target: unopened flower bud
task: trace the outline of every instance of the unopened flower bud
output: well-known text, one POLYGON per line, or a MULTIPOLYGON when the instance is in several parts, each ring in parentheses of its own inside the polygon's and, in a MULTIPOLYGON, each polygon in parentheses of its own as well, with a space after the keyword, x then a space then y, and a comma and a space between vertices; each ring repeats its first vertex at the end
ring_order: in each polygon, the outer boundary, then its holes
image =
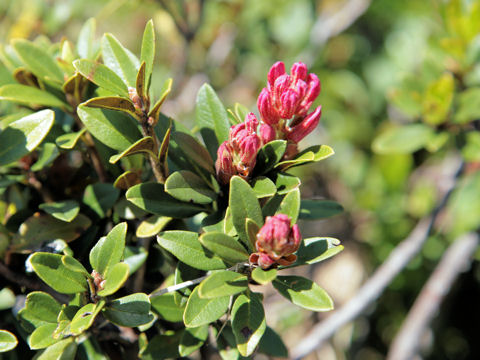
POLYGON ((224 141, 220 146, 217 152, 217 159, 215 165, 217 177, 222 183, 228 183, 232 176, 236 175, 236 171, 235 167, 233 163, 233 157, 231 148, 228 142, 224 141))
POLYGON ((271 126, 267 124, 261 124, 259 128, 259 136, 262 143, 262 146, 276 139, 276 133, 275 129, 271 126))
POLYGON ((321 105, 315 109, 316 110, 308 115, 296 125, 289 129, 287 136, 288 139, 296 143, 297 143, 314 130, 317 126, 319 122, 321 115, 321 105))

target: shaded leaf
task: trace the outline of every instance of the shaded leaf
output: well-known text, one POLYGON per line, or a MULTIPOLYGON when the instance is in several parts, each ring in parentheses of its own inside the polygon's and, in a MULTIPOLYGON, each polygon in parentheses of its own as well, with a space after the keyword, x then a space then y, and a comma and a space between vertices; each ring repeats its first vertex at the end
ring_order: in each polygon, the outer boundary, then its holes
POLYGON ((71 337, 60 341, 50 346, 43 351, 35 360, 74 360, 77 348, 77 345, 73 337, 71 337))
POLYGON ((212 202, 216 199, 217 195, 205 182, 204 180, 194 173, 186 170, 178 171, 170 175, 165 183, 165 191, 172 196, 177 199, 185 202, 201 204, 207 204, 212 202))
POLYGON ((180 322, 183 320, 183 316, 185 305, 181 306, 175 303, 174 294, 170 293, 167 293, 162 295, 152 297, 151 300, 152 309, 162 318, 170 322, 180 322))
POLYGON ((200 348, 206 340, 208 336, 208 326, 204 325, 206 326, 202 326, 195 328, 186 328, 182 335, 179 346, 179 354, 182 356, 188 356, 196 350, 200 348))
POLYGON ((52 143, 44 143, 38 159, 35 163, 30 169, 35 172, 43 169, 54 161, 60 153, 56 145, 52 143))
POLYGON ((285 152, 288 143, 284 140, 274 140, 264 145, 259 151, 257 155, 256 163, 254 171, 259 174, 264 174, 271 170, 276 164, 280 162, 285 152))
POLYGON ((77 41, 76 47, 77 51, 81 58, 90 59, 94 59, 96 52, 94 41, 95 32, 96 28, 96 23, 95 18, 90 18, 85 22, 80 31, 77 41))
POLYGON ((297 260, 293 266, 296 266, 306 264, 313 264, 322 261, 335 255, 343 250, 343 246, 340 245, 340 241, 334 238, 327 238, 316 237, 306 239, 302 242, 296 254, 297 256, 297 260))
POLYGON ((300 191, 297 187, 297 189, 293 190, 286 195, 283 199, 278 208, 275 214, 283 214, 287 215, 290 219, 292 224, 296 224, 299 214, 301 201, 300 196, 300 191))
POLYGON ((148 323, 153 320, 153 315, 150 314, 150 302, 148 296, 142 293, 136 293, 112 301, 105 306, 103 310, 103 315, 109 320, 115 324, 122 326, 133 327, 142 325, 148 323))
POLYGON ((339 214, 343 212, 343 207, 339 204, 337 202, 325 200, 302 200, 301 203, 299 218, 303 220, 313 220, 325 218, 333 216, 339 214))
POLYGON ((143 265, 147 258, 148 254, 147 250, 142 247, 126 246, 124 253, 124 263, 129 264, 129 276, 135 272, 143 265))
POLYGON ((326 145, 316 145, 308 148, 296 155, 293 159, 280 162, 275 167, 280 169, 285 170, 289 168, 323 160, 333 155, 334 153, 333 149, 326 145))
POLYGON ((140 176, 135 172, 131 171, 127 171, 118 176, 118 177, 113 184, 114 187, 123 190, 127 190, 131 187, 140 183, 141 183, 141 181, 140 176))
POLYGON ((277 189, 275 184, 269 179, 269 178, 261 176, 263 177, 257 177, 252 180, 251 185, 253 190, 258 198, 263 198, 272 196, 276 193, 277 189))
POLYGON ((206 248, 219 257, 223 260, 233 264, 248 260, 248 254, 244 247, 235 239, 227 235, 220 232, 209 232, 201 235, 199 239, 200 243, 206 248))

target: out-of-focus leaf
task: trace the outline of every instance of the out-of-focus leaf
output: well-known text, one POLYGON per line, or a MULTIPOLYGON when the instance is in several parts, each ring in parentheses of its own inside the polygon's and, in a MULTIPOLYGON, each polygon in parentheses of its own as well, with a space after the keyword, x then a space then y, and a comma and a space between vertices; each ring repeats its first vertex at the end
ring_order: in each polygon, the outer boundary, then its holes
POLYGON ((19 159, 35 149, 43 140, 50 130, 54 122, 54 112, 51 110, 45 110, 23 117, 23 118, 12 123, 4 130, 0 134, 0 142, 1 146, 0 153, 0 167, 11 163, 19 159))
POLYGON ((175 359, 180 358, 179 351, 179 343, 183 332, 179 331, 174 333, 170 332, 160 335, 155 335, 148 343, 145 348, 141 351, 140 356, 140 360, 152 360, 175 359))
POLYGON ((73 337, 71 337, 60 341, 50 346, 43 351, 35 360, 74 360, 77 349, 77 343, 75 342, 73 337))
POLYGON ((16 39, 12 41, 13 47, 21 59, 32 72, 38 77, 55 81, 61 84, 63 83, 63 72, 53 58, 41 47, 32 42, 22 39, 16 39))
POLYGON ((15 294, 10 289, 5 287, 6 288, 1 289, 0 292, 0 311, 3 310, 8 309, 14 306, 15 304, 16 299, 15 298, 15 294))
POLYGON ((137 229, 136 234, 137 237, 149 237, 157 235, 173 218, 162 216, 153 215, 141 222, 137 229))
POLYGON ((455 83, 454 82, 453 75, 448 72, 441 76, 440 78, 429 85, 423 100, 423 119, 427 124, 436 125, 442 124, 447 120, 447 116, 453 99, 455 83))
POLYGON ((195 328, 186 328, 181 337, 179 347, 179 354, 184 357, 189 355, 202 346, 206 340, 208 336, 208 326, 204 325, 206 326, 202 326, 195 328))
POLYGON ((76 201, 72 200, 65 200, 67 201, 51 203, 46 203, 39 205, 39 208, 56 218, 63 221, 70 222, 78 215, 80 209, 79 205, 76 201))
POLYGON ((60 153, 57 147, 54 143, 45 143, 42 147, 38 160, 35 163, 31 168, 32 171, 39 171, 41 170, 53 162, 57 157, 60 153))
POLYGON ((391 128, 381 134, 373 141, 372 146, 373 151, 379 154, 406 154, 414 152, 424 147, 434 135, 433 129, 423 124, 412 124, 399 127, 391 128))
POLYGON ((147 258, 148 254, 147 250, 142 247, 126 246, 124 253, 124 262, 129 265, 129 276, 135 272, 143 265, 147 258))
POLYGON ((94 41, 96 27, 96 23, 95 18, 90 18, 85 22, 80 31, 77 41, 76 49, 81 58, 93 60, 95 56, 96 52, 94 41))
POLYGON ((265 332, 260 341, 259 346, 259 352, 266 354, 270 356, 284 358, 288 358, 288 350, 280 336, 271 328, 267 326, 265 332))
POLYGON ((473 87, 466 90, 459 94, 458 99, 458 108, 455 112, 454 117, 454 122, 463 124, 480 118, 480 103, 478 100, 480 97, 480 87, 473 87))

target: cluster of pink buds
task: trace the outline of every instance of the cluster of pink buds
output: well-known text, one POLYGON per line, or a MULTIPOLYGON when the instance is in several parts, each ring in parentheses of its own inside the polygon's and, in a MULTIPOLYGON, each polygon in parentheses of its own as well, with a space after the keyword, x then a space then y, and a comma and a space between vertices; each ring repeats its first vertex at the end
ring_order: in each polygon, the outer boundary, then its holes
POLYGON ((251 254, 249 260, 250 264, 259 266, 265 270, 275 264, 286 266, 293 264, 297 257, 293 253, 297 251, 300 245, 301 239, 301 235, 297 224, 291 226, 290 218, 284 214, 279 214, 267 217, 264 225, 257 234, 256 247, 257 252, 251 254))
POLYGON ((232 176, 238 175, 244 178, 248 177, 255 166, 257 153, 262 145, 275 139, 275 132, 273 128, 267 124, 260 125, 256 117, 253 113, 248 113, 244 122, 230 128, 229 140, 222 143, 217 152, 216 169, 217 177, 222 183, 227 184, 232 176))
POLYGON ((258 98, 257 104, 263 121, 276 129, 277 134, 277 138, 285 139, 296 144, 307 135, 314 130, 320 120, 321 112, 321 105, 313 111, 309 113, 308 112, 313 102, 320 93, 320 83, 318 77, 312 73, 308 74, 308 70, 306 65, 300 62, 293 64, 291 71, 291 75, 286 74, 284 62, 277 62, 271 68, 268 74, 268 80, 267 87, 263 89, 258 98))

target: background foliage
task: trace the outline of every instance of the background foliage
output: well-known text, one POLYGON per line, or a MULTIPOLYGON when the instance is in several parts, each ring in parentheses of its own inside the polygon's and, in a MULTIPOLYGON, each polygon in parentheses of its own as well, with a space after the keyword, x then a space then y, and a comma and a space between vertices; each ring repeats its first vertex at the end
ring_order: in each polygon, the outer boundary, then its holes
MULTIPOLYGON (((295 173, 303 179, 302 197, 337 199, 346 212, 324 222, 301 222, 304 236, 326 235, 341 239, 347 250, 324 264, 312 268, 310 275, 324 285, 338 306, 352 297, 362 282, 410 232, 419 219, 429 214, 436 205, 442 189, 441 174, 461 156, 465 170, 422 251, 394 281, 371 311, 337 333, 331 342, 317 355, 323 358, 382 359, 420 289, 445 250, 460 234, 478 229, 480 214, 480 186, 479 182, 480 138, 478 131, 480 84, 479 1, 373 0, 353 24, 338 33, 328 27, 328 19, 341 12, 349 2, 304 0, 267 2, 263 1, 70 1, 13 0, 0 3, 0 37, 6 45, 13 38, 39 38, 39 43, 48 43, 47 39, 76 38, 83 23, 92 15, 97 19, 97 36, 109 31, 136 54, 140 54, 141 38, 146 21, 153 17, 158 42, 151 85, 155 100, 163 93, 166 79, 173 78, 172 91, 161 110, 188 127, 193 126, 196 92, 204 82, 209 82, 229 108, 238 101, 254 111, 256 98, 270 65, 278 59, 290 64, 298 60, 306 62, 322 81, 322 92, 316 103, 322 104, 323 113, 320 127, 305 140, 304 146, 320 143, 332 146, 336 152, 335 156, 319 165, 300 168, 295 173)), ((442 307, 424 344, 425 357, 436 359, 466 359, 479 357, 475 342, 478 332, 478 313, 461 310, 475 308, 478 297, 478 265, 475 261, 472 268, 457 281, 442 307)), ((272 292, 265 293, 266 313, 271 325, 285 338, 291 348, 323 316, 288 306, 272 292)), ((28 209, 22 187, 8 192, 17 209, 28 209)), ((0 109, 2 128, 15 119, 7 116, 15 105, 2 101, 0 109)), ((115 190, 101 189, 103 205, 116 200, 115 190)), ((5 66, 0 63, 0 85, 11 83, 12 79, 5 66)), ((166 264, 153 261, 145 278, 150 279, 166 264)), ((101 190, 92 188, 84 194, 86 203, 101 190)), ((105 207, 92 205, 91 211, 101 217, 105 207)), ((11 310, 3 310, 6 325, 0 328, 7 328, 11 310)), ((89 248, 78 245, 76 252, 87 254, 89 248)), ((88 227, 86 219, 80 219, 78 226, 88 227)))

